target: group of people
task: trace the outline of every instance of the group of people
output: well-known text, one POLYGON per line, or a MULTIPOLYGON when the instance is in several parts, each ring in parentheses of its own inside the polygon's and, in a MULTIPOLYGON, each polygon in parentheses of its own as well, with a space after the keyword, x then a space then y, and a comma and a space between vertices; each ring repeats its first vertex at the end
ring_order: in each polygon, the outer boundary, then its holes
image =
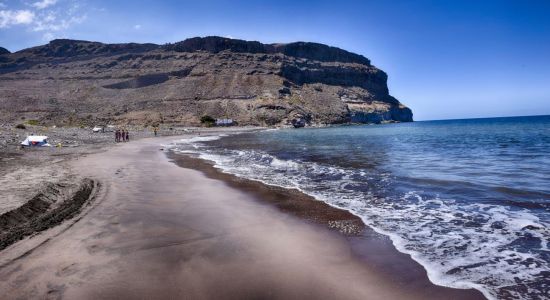
POLYGON ((115 141, 118 142, 125 142, 129 141, 129 134, 128 130, 123 130, 125 129, 119 130, 117 129, 115 133, 115 141))

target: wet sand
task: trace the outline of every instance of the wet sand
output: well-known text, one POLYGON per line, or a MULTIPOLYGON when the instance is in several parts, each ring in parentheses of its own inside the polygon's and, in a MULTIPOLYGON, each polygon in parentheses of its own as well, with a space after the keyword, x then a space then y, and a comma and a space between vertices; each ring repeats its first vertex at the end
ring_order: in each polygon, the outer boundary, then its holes
POLYGON ((448 288, 435 285, 429 281, 425 269, 408 255, 397 251, 389 238, 376 232, 362 222, 360 218, 346 211, 331 206, 297 190, 291 190, 275 186, 271 186, 255 181, 245 179, 229 174, 220 171, 214 167, 213 163, 188 155, 169 153, 168 157, 179 166, 199 170, 209 178, 221 180, 231 187, 252 195, 255 201, 272 205, 282 212, 295 216, 310 223, 320 226, 323 230, 330 229, 344 235, 349 245, 353 256, 363 262, 369 270, 374 272, 386 281, 396 283, 400 289, 427 299, 485 299, 481 292, 474 290, 464 290, 448 288))
POLYGON ((271 193, 257 186, 246 189, 222 178, 210 178, 201 171, 178 167, 157 146, 175 138, 142 139, 144 140, 115 146, 105 152, 92 154, 70 162, 71 168, 78 171, 79 175, 96 179, 103 184, 94 204, 70 226, 45 231, 37 237, 14 244, 0 253, 0 294, 3 299, 41 298, 92 299, 157 299, 174 298, 197 299, 305 299, 472 299, 483 298, 479 292, 443 288, 434 286, 400 261, 402 256, 394 263, 386 259, 394 256, 382 253, 376 255, 387 264, 367 263, 376 260, 361 254, 386 250, 374 244, 364 243, 365 233, 343 235, 320 224, 332 218, 340 220, 350 217, 345 212, 325 211, 325 217, 307 218, 308 206, 305 201, 299 214, 282 208, 289 205, 288 194, 278 194, 280 204, 269 202, 271 193), (413 272, 409 281, 425 282, 412 284, 387 274, 413 272), (37 247, 36 239, 44 240, 37 247))

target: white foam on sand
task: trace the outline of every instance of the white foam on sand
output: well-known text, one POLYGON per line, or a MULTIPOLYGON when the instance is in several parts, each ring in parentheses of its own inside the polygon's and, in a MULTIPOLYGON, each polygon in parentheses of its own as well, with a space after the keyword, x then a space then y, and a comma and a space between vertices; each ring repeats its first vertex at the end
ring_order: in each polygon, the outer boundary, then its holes
POLYGON ((177 142, 180 143, 191 144, 200 142, 204 142, 217 140, 225 136, 228 136, 225 134, 221 134, 219 135, 200 136, 196 136, 189 138, 185 139, 181 139, 177 142))
POLYGON ((210 149, 200 142, 216 139, 204 137, 191 142, 187 141, 176 149, 181 152, 198 154, 200 158, 215 162, 215 167, 224 172, 270 185, 297 189, 332 206, 350 211, 379 233, 389 236, 398 250, 409 255, 426 269, 430 280, 436 284, 456 288, 474 288, 480 290, 488 298, 493 299, 504 296, 508 298, 527 299, 545 298, 550 288, 544 272, 550 272, 550 264, 546 259, 550 234, 550 225, 543 222, 535 215, 525 209, 512 210, 503 206, 473 203, 469 204, 458 203, 452 199, 423 199, 421 191, 410 191, 397 199, 383 199, 375 197, 370 189, 355 189, 376 178, 375 188, 382 189, 392 180, 389 174, 371 174, 364 170, 346 169, 315 163, 279 159, 266 153, 244 150, 219 152, 210 149), (514 242, 525 237, 540 239, 540 247, 530 251, 514 246, 514 242))

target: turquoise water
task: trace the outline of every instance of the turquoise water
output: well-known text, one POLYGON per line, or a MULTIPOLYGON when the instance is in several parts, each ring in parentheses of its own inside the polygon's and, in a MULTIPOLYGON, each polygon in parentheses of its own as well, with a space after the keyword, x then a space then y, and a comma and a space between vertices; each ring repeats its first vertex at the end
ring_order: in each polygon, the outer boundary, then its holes
POLYGON ((550 297, 550 116, 526 117, 435 121, 369 126, 347 126, 324 128, 275 130, 222 137, 216 140, 206 141, 213 138, 200 138, 178 145, 180 151, 198 153, 202 158, 212 160, 222 171, 269 184, 298 189, 332 205, 351 211, 376 230, 389 236, 398 250, 408 253, 425 267, 433 283, 460 288, 475 287, 491 298, 512 299, 540 299, 550 297))

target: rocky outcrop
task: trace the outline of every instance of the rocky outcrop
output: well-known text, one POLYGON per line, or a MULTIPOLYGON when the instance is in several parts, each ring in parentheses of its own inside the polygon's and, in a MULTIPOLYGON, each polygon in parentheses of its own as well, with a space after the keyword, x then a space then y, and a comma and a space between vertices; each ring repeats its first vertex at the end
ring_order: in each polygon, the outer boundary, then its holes
POLYGON ((359 106, 351 106, 350 113, 350 122, 355 123, 379 123, 396 121, 407 122, 413 122, 412 111, 408 108, 400 105, 387 107, 386 105, 382 104, 381 107, 372 106, 364 105, 363 107, 359 106))
POLYGON ((149 51, 159 48, 159 46, 154 44, 139 44, 135 43, 117 44, 105 44, 97 42, 92 42, 75 40, 61 39, 51 40, 47 45, 27 49, 17 52, 19 54, 28 55, 32 55, 40 57, 56 57, 65 58, 79 56, 110 55, 120 53, 137 53, 149 51))
POLYGON ((379 99, 388 96, 387 79, 387 75, 383 72, 377 69, 372 69, 371 67, 357 66, 325 66, 320 64, 310 63, 307 62, 302 64, 290 63, 284 63, 281 68, 280 75, 292 82, 299 85, 319 83, 328 85, 348 87, 359 87, 368 90, 371 94, 376 95, 379 99))
POLYGON ((305 127, 305 126, 307 123, 306 119, 302 118, 295 118, 291 120, 291 125, 297 128, 305 127))
POLYGON ((412 121, 412 112, 388 93, 386 73, 377 68, 365 57, 337 48, 315 43, 264 44, 257 42, 215 37, 188 39, 178 43, 162 45, 148 44, 106 44, 95 42, 68 40, 55 40, 45 45, 0 55, 0 117, 6 120, 32 119, 47 124, 69 124, 120 123, 153 124, 159 123, 200 124, 200 116, 207 115, 217 118, 230 118, 242 125, 269 125, 292 124, 292 120, 300 119, 309 124, 404 122, 412 121))
POLYGON ((263 44, 256 41, 248 41, 211 36, 202 38, 200 37, 191 38, 174 44, 167 44, 162 48, 168 51, 186 52, 203 51, 214 53, 218 53, 224 51, 228 51, 242 53, 249 53, 282 54, 286 56, 319 61, 330 61, 337 62, 356 63, 370 65, 370 61, 365 57, 338 48, 316 43, 302 42, 298 42, 286 44, 263 44))
POLYGON ((11 53, 10 51, 2 47, 0 47, 0 63, 2 63, 9 62, 9 58, 6 56, 11 53))

